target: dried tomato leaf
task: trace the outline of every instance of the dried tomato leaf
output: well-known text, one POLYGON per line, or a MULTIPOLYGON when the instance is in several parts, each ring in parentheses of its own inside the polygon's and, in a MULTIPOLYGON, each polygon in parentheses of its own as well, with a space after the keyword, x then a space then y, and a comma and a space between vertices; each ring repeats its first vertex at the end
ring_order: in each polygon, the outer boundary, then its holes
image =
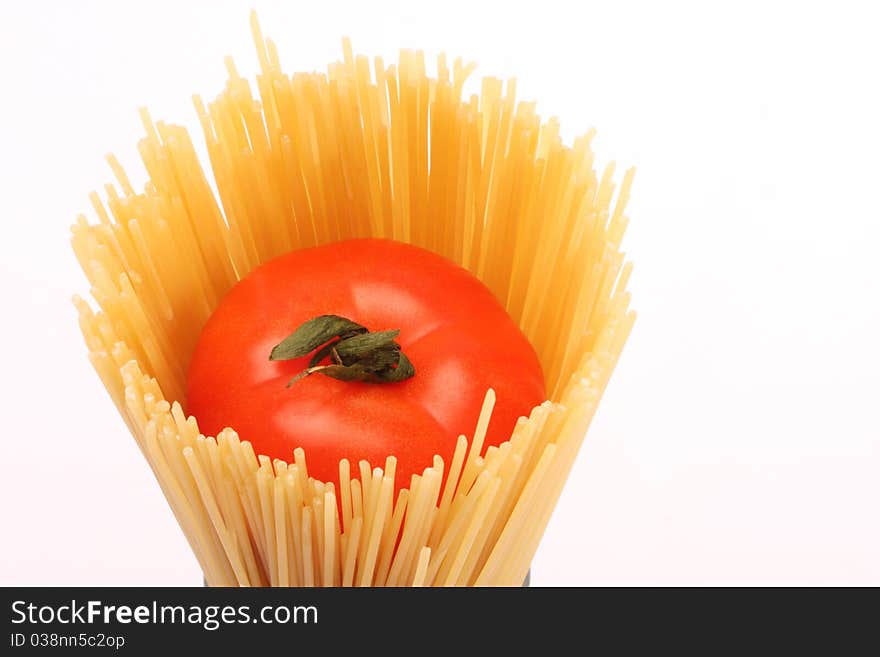
POLYGON ((392 330, 359 334, 338 342, 334 346, 343 364, 350 364, 358 360, 376 350, 381 349, 392 343, 394 339, 399 335, 400 330, 392 330))
MULTIPOLYGON (((378 373, 386 368, 393 367, 398 364, 400 356, 400 346, 396 343, 391 343, 368 353, 361 357, 356 363, 373 372, 378 373)), ((342 364, 350 364, 345 362, 342 364)))
POLYGON ((376 374, 359 364, 349 366, 341 365, 330 365, 320 370, 320 373, 333 378, 344 381, 352 381, 377 382, 376 374))
POLYGON ((334 315, 323 315, 307 321, 297 328, 294 332, 273 348, 269 356, 269 360, 287 360, 304 356, 313 351, 333 338, 348 334, 350 335, 368 332, 366 328, 346 318, 334 315))
POLYGON ((401 351, 399 354, 399 360, 396 368, 390 368, 381 372, 378 376, 382 382, 398 382, 410 378, 415 375, 415 370, 412 364, 406 356, 401 351))
POLYGON ((339 341, 337 340, 328 343, 315 352, 314 356, 310 359, 309 368, 317 365, 326 358, 331 355, 331 353, 339 341))
POLYGON ((384 383, 401 381, 415 375, 415 370, 408 358, 402 354, 400 345, 393 340, 401 333, 396 329, 371 333, 364 327, 346 318, 334 315, 325 315, 307 321, 271 351, 270 360, 285 360, 301 357, 314 351, 308 367, 291 379, 288 386, 313 373, 320 373, 339 380, 384 383), (328 356, 332 361, 328 364, 321 364, 328 356))

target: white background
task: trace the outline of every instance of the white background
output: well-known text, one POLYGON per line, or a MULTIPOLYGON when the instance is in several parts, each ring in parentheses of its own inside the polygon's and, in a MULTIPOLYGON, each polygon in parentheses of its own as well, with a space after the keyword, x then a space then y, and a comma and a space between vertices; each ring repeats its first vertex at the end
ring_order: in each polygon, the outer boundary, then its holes
POLYGON ((339 36, 350 34, 358 51, 392 58, 399 47, 421 47, 431 56, 441 50, 479 62, 478 73, 518 77, 520 97, 538 100, 542 116, 558 115, 568 139, 595 125, 598 161, 638 166, 625 245, 636 265, 631 287, 640 318, 534 563, 533 582, 542 585, 639 584, 880 584, 880 430, 878 426, 880 308, 878 255, 880 120, 877 20, 868 3, 664 3, 292 2, 153 2, 4 2, 0 11, 0 124, 2 319, 0 386, 4 428, 0 448, 0 584, 198 585, 201 575, 149 471, 87 361, 69 296, 88 289, 68 246, 68 227, 77 212, 88 212, 87 193, 110 179, 103 153, 116 152, 139 186, 144 180, 134 146, 142 132, 135 108, 145 103, 155 117, 196 128, 190 93, 212 97, 224 82, 223 56, 230 53, 248 77, 257 70, 247 23, 250 5, 258 8, 265 33, 277 41, 286 70, 317 69, 340 56, 339 36))

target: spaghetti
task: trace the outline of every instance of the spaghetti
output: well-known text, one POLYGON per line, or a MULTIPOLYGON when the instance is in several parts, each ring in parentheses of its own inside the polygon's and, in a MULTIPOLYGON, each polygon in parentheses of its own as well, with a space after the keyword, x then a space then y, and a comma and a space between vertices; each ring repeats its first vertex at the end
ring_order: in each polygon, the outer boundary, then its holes
POLYGON ((484 78, 479 94, 463 97, 463 85, 474 67, 438 57, 436 79, 427 75, 423 53, 403 51, 396 66, 354 55, 346 40, 343 60, 330 65, 327 73, 282 74, 275 44, 263 36, 253 15, 251 26, 260 62, 256 96, 228 59, 229 79, 223 92, 210 104, 194 98, 209 154, 216 196, 185 129, 142 117, 146 133, 138 148, 150 178, 142 192, 136 192, 116 158, 107 156, 118 184, 106 186, 106 202, 91 194, 98 224, 80 216, 72 229, 72 246, 89 280, 96 309, 78 296, 74 299, 91 361, 151 467, 210 585, 344 586, 519 585, 524 577, 633 322, 626 288, 631 269, 620 249, 633 170, 627 171, 614 199, 613 164, 597 175, 590 146, 592 131, 565 147, 554 119, 542 123, 533 103, 515 102, 515 82, 484 78), (256 266, 286 251, 367 235, 392 238, 428 248, 472 271, 492 290, 537 349, 551 397, 518 422, 509 440, 498 447, 481 448, 496 397, 488 390, 472 437, 460 436, 451 462, 438 458, 395 496, 395 456, 381 464, 340 462, 337 483, 310 478, 306 453, 297 448, 288 463, 259 455, 230 428, 206 438, 185 411, 185 374, 199 332, 225 291, 256 266))

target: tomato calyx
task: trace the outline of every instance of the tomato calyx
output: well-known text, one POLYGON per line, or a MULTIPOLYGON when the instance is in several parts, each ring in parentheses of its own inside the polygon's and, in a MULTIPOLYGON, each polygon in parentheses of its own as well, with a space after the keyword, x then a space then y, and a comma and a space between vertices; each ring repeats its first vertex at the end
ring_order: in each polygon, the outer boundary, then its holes
POLYGON ((271 350, 269 360, 288 360, 302 357, 314 352, 308 366, 288 382, 287 387, 314 373, 320 373, 339 380, 375 383, 394 383, 410 378, 415 374, 415 369, 394 339, 400 334, 399 329, 371 332, 365 327, 347 318, 335 315, 322 315, 306 321, 271 350), (324 363, 327 358, 330 362, 324 363))

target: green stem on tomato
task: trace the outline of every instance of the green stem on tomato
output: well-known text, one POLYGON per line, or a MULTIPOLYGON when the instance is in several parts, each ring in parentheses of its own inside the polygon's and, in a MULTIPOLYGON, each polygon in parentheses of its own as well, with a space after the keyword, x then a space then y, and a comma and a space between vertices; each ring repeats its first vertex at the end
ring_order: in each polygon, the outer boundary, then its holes
POLYGON ((335 315, 324 315, 308 320, 273 348, 269 356, 269 360, 288 360, 302 357, 313 353, 309 366, 288 382, 288 388, 297 381, 318 372, 339 380, 378 383, 394 383, 410 378, 415 374, 415 369, 407 357, 402 353, 400 345, 393 340, 400 334, 399 329, 371 332, 363 326, 349 319, 335 315), (331 359, 329 364, 320 364, 327 358, 331 359))

